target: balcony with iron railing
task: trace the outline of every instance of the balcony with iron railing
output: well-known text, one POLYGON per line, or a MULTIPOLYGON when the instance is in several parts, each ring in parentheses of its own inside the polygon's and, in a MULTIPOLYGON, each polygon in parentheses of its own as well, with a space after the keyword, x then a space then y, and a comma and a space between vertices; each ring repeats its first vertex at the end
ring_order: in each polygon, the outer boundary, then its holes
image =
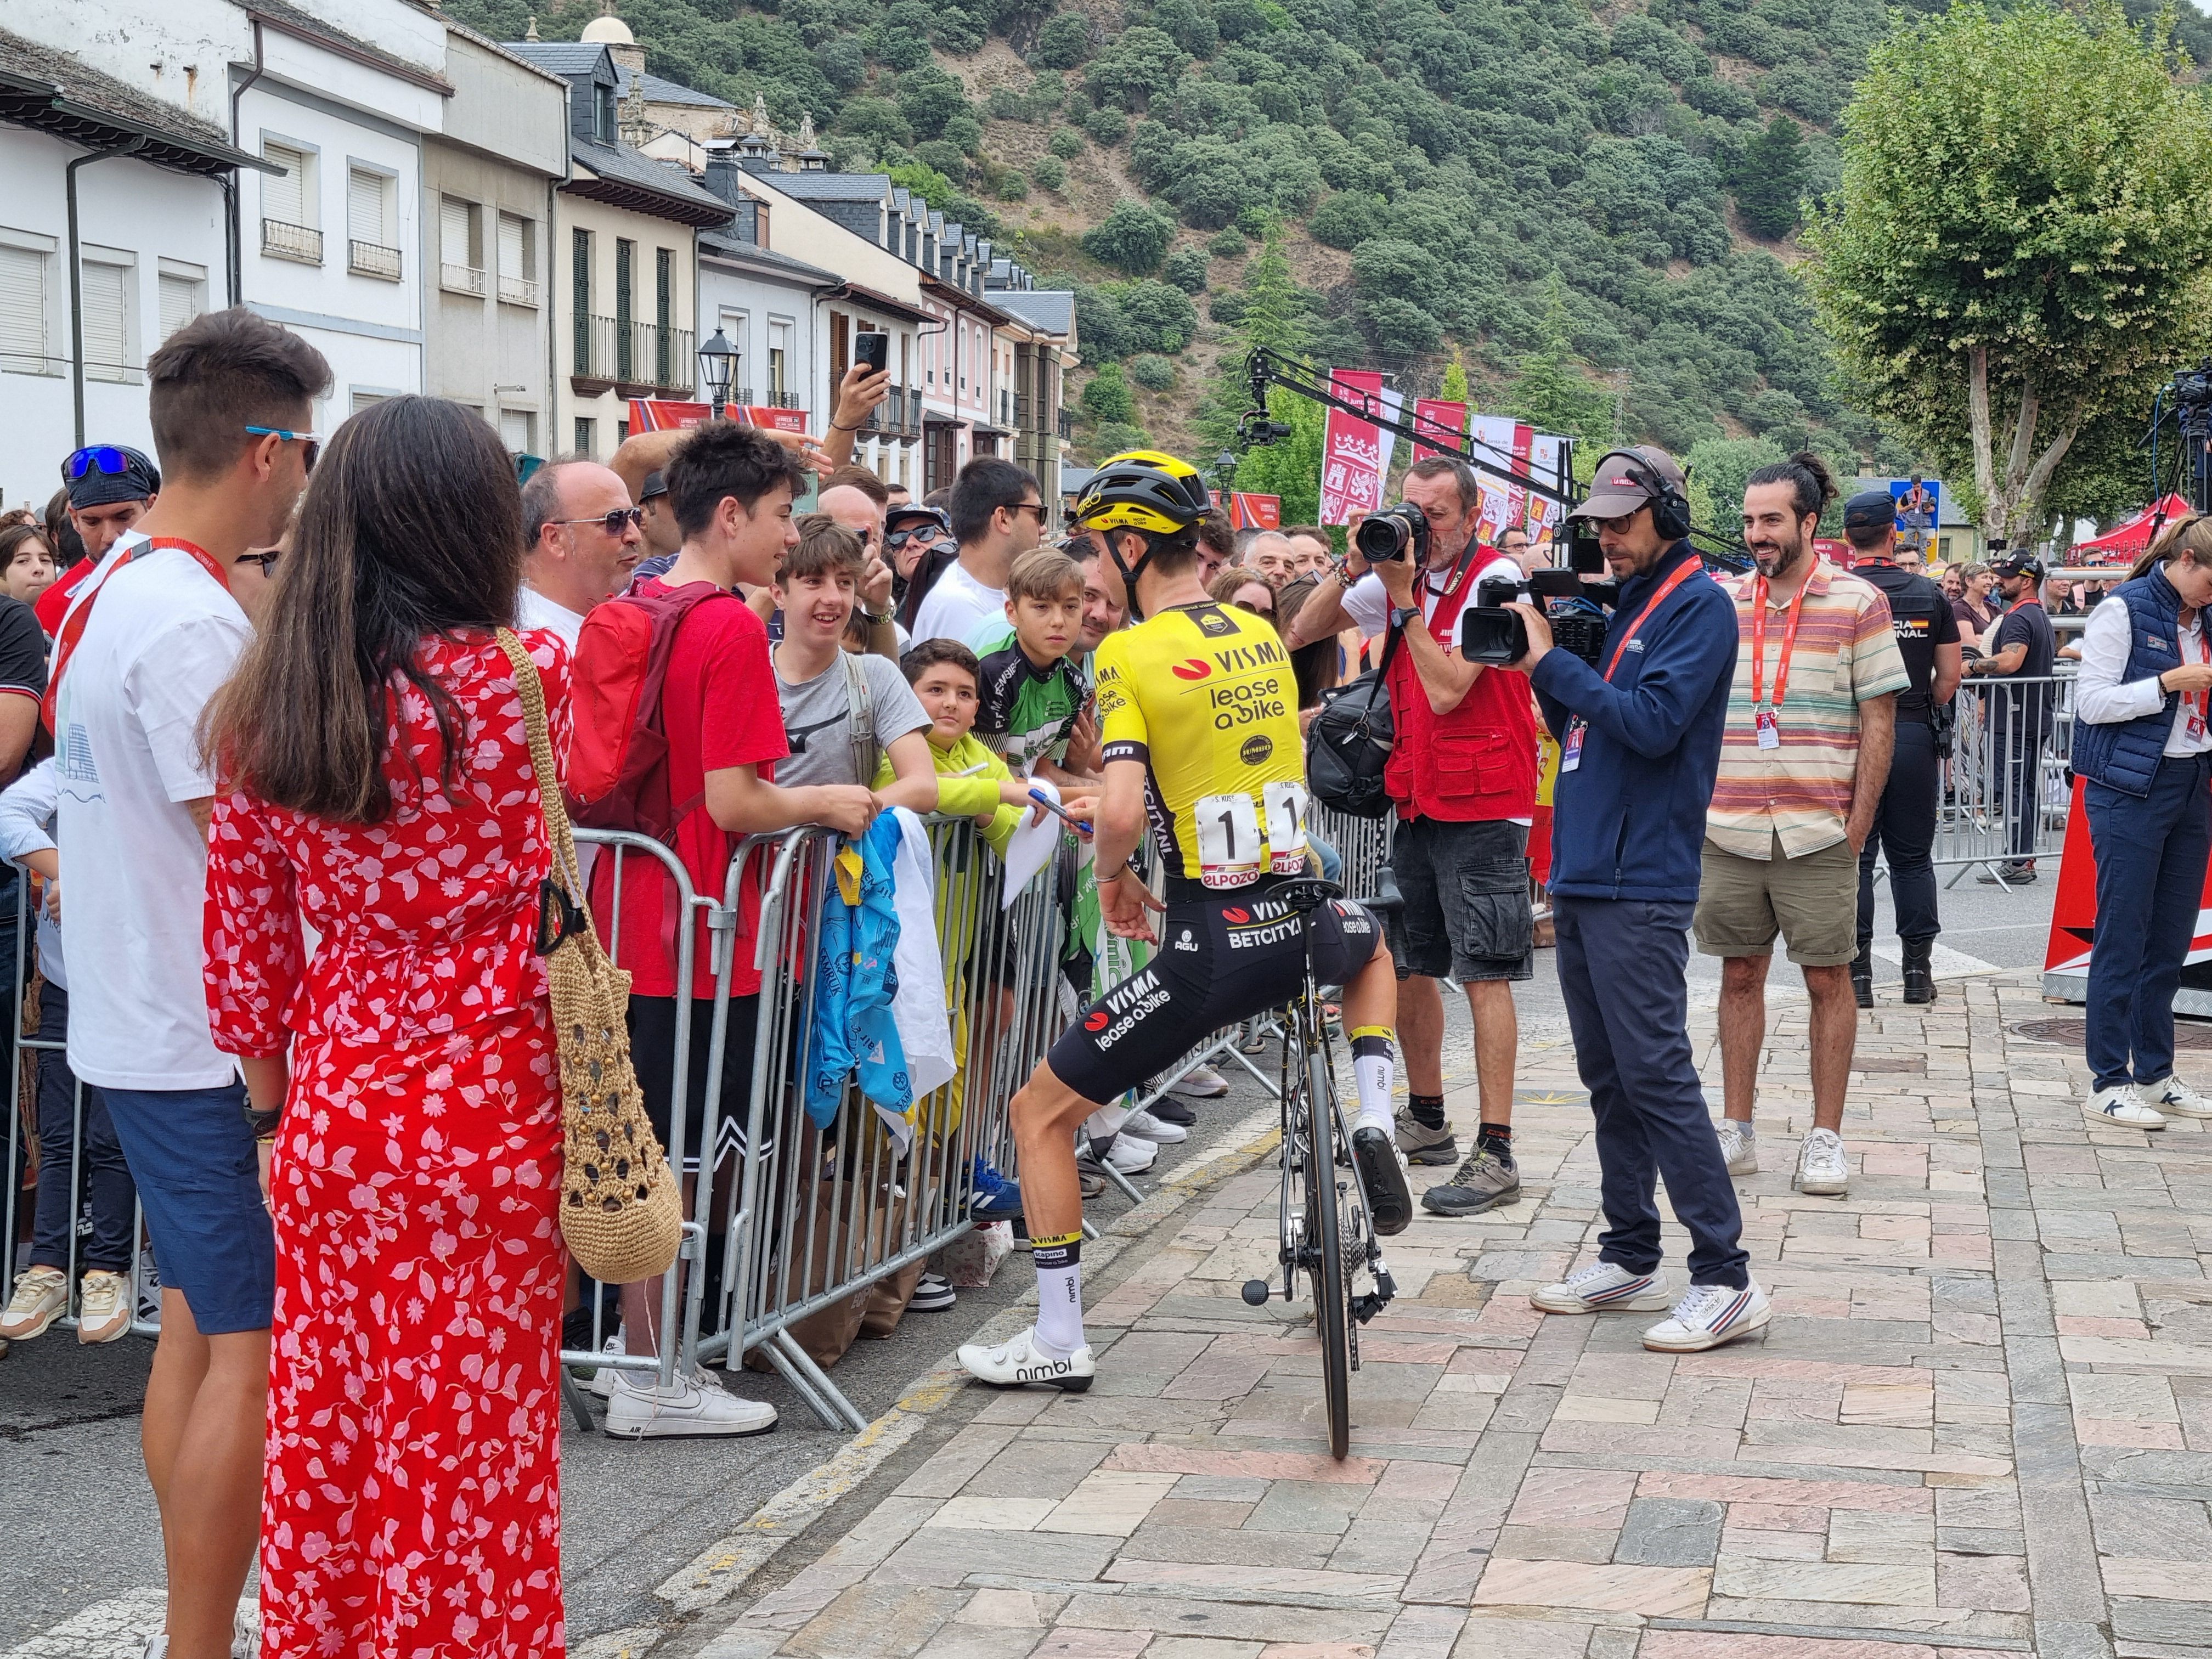
POLYGON ((486 289, 486 274, 483 269, 460 263, 441 261, 440 286, 445 291, 468 296, 483 298, 486 289))
POLYGON ((348 269, 351 274, 395 282, 401 279, 401 256, 399 249, 356 239, 349 239, 348 269))
POLYGON ((1062 441, 1073 440, 1073 416, 1066 406, 1062 406, 1058 412, 1057 427, 1057 434, 1062 441))
POLYGON ((574 331, 572 378, 579 392, 589 396, 611 386, 627 397, 673 392, 689 394, 695 386, 696 368, 692 331, 631 319, 586 315, 577 319, 574 331))
POLYGON ((323 256, 323 238, 319 229, 264 217, 262 222, 262 252, 267 256, 308 264, 320 265, 323 256))
POLYGON ((497 297, 501 302, 536 308, 540 303, 540 284, 534 279, 501 274, 497 277, 497 297))

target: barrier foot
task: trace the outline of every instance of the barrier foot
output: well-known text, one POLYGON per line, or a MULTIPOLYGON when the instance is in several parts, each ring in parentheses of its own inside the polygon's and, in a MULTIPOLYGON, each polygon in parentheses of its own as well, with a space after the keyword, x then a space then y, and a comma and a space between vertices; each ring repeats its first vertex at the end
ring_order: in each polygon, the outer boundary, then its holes
POLYGON ((584 1389, 565 1365, 559 1368, 561 1392, 580 1432, 589 1434, 596 1431, 596 1425, 591 1413, 584 1389))
POLYGON ((867 1428, 869 1420, 855 1408, 787 1330, 779 1330, 763 1348, 769 1360, 798 1391, 828 1428, 845 1427, 857 1432, 867 1428))

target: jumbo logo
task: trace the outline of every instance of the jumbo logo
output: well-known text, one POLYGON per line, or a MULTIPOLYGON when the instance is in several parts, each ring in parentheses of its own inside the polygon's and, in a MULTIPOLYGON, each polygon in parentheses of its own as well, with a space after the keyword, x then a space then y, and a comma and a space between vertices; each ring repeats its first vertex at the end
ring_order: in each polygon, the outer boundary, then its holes
POLYGON ((1104 1030, 1109 1022, 1111 1014, 1105 1009, 1101 1007, 1085 1020, 1085 1028, 1093 1033, 1104 1030))
POLYGON ((1240 908, 1231 908, 1223 912, 1223 919, 1231 924, 1243 924, 1250 920, 1249 913, 1240 908))
POLYGON ((1188 681, 1197 681, 1206 678, 1212 672, 1211 665, 1201 659, 1194 658, 1172 665, 1171 672, 1176 678, 1188 681))

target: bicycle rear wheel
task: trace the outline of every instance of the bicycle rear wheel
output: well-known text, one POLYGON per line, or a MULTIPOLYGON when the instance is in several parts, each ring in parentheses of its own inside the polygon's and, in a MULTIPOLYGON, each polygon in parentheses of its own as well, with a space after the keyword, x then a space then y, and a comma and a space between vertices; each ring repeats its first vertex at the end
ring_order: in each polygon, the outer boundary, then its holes
POLYGON ((1316 1329, 1322 1344, 1322 1375, 1330 1455, 1340 1460, 1347 1455, 1349 1438, 1349 1382, 1352 1365, 1347 1277, 1344 1267, 1336 1178, 1334 1115, 1326 1094, 1316 1094, 1314 1066, 1308 1064, 1304 1073, 1309 1153, 1305 1186, 1305 1225, 1310 1284, 1316 1308, 1316 1329))

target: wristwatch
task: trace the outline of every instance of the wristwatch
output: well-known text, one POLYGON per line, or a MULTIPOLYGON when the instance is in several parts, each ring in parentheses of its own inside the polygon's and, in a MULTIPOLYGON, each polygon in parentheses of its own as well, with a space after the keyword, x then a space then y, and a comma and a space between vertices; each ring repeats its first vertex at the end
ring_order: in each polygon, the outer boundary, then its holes
POLYGON ((896 617, 896 610, 888 610, 880 615, 871 612, 863 612, 871 626, 883 626, 893 623, 896 617))
POLYGON ((1411 606, 1394 607, 1390 619, 1393 625, 1401 628, 1411 627, 1420 619, 1421 614, 1418 607, 1411 606))

